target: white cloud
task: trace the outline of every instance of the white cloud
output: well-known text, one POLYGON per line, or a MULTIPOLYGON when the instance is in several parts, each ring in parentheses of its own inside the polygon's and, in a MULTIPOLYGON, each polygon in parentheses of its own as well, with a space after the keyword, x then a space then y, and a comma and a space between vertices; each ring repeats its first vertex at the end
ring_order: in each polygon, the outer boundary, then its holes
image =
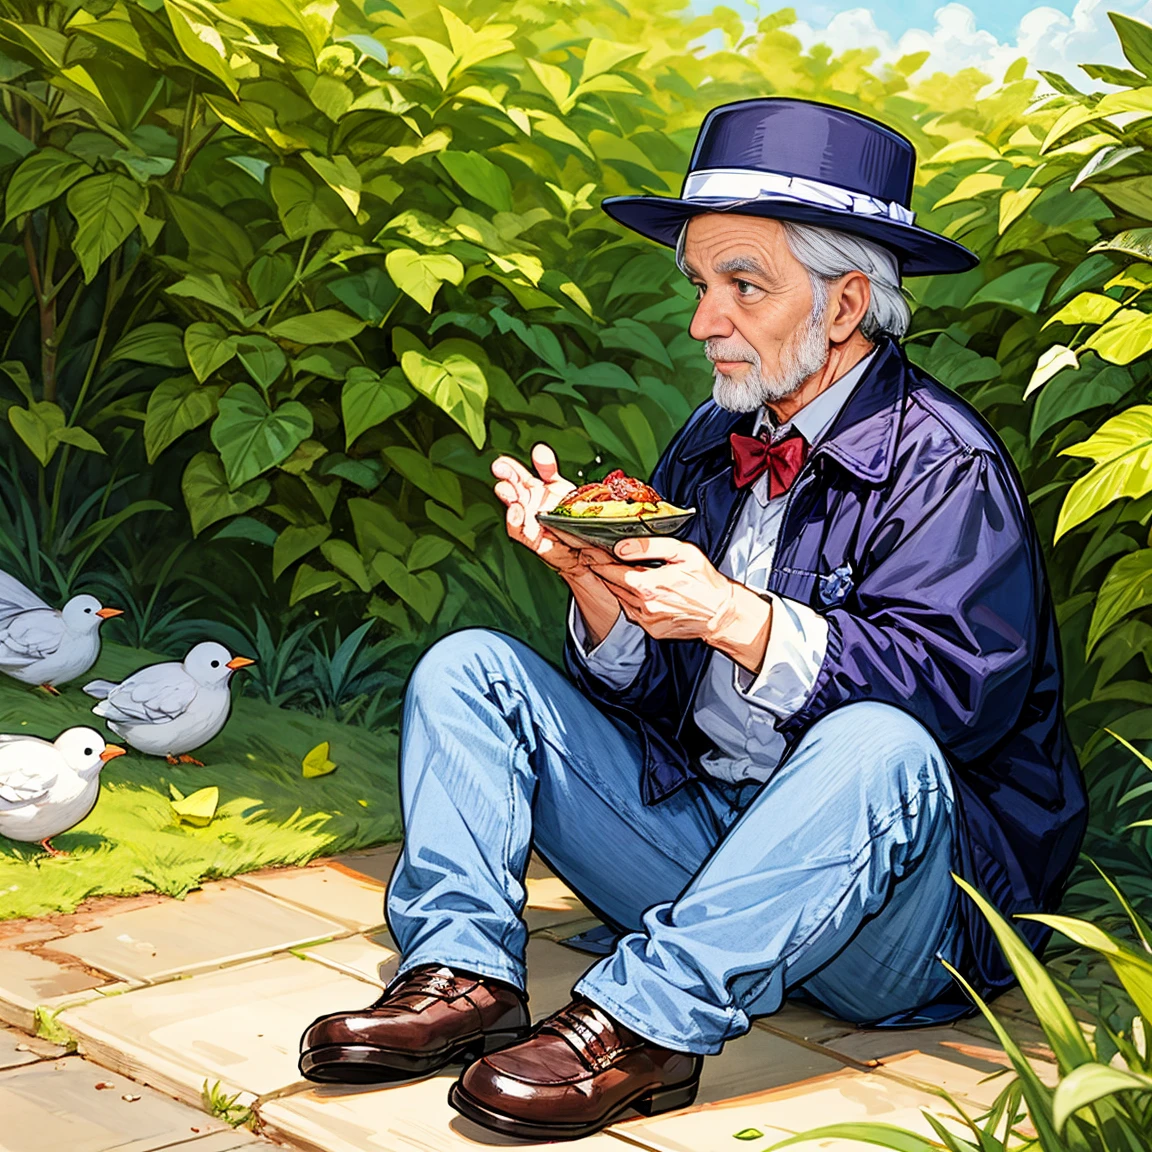
POLYGON ((952 72, 965 67, 977 67, 999 81, 1007 67, 1023 55, 1029 60, 1030 71, 1043 70, 1059 73, 1081 88, 1099 87, 1077 65, 1091 63, 1128 67, 1107 11, 1118 11, 1152 23, 1152 0, 1079 0, 1070 16, 1048 6, 1039 6, 1023 15, 1013 39, 1002 42, 989 32, 979 28, 973 11, 961 3, 949 2, 935 11, 933 29, 910 29, 897 38, 878 27, 869 8, 856 8, 839 12, 822 28, 800 20, 789 29, 807 46, 823 42, 838 52, 852 48, 875 47, 882 64, 916 52, 929 51, 929 59, 917 77, 936 71, 952 72))

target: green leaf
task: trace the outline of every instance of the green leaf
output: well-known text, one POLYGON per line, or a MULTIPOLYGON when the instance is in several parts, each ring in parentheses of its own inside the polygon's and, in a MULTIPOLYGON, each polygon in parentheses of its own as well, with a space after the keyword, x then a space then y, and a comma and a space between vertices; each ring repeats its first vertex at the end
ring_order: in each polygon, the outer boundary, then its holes
POLYGON ((511 212, 513 207, 511 181, 505 170, 475 151, 466 152, 447 150, 437 153, 437 159, 456 183, 467 193, 484 204, 500 211, 511 212))
POLYGON ((1123 1091, 1152 1091, 1152 1077, 1107 1065, 1096 1063, 1087 1063, 1075 1069, 1057 1085, 1053 1098, 1053 1121, 1058 1130, 1063 1129, 1071 1115, 1080 1110, 1123 1091))
POLYGON ((1057 265, 1044 262, 1033 262, 1002 274, 975 292, 968 302, 970 308, 980 304, 997 303, 1028 313, 1034 313, 1039 310, 1048 284, 1059 269, 1057 265))
MULTIPOLYGON (((1138 1010, 1146 1020, 1152 1020, 1152 956, 1142 950, 1139 951, 1090 922, 1060 915, 1028 914, 1020 918, 1037 921, 1063 934, 1080 946, 1095 951, 1106 959, 1138 1010)), ((1045 1020, 1038 1011, 1042 1025, 1045 1020)))
POLYGON ((31 379, 26 365, 21 360, 7 360, 0 363, 0 368, 12 381, 28 404, 32 404, 35 398, 31 386, 31 379))
POLYGON ((773 1152, 796 1144, 820 1141, 845 1140, 876 1145, 897 1152, 940 1152, 940 1144, 895 1126, 877 1122, 845 1122, 816 1128, 799 1135, 790 1137, 768 1147, 764 1152, 773 1152))
POLYGON ((189 261, 199 269, 217 272, 232 280, 239 279, 254 256, 253 246, 247 230, 223 213, 185 196, 167 191, 163 199, 169 217, 187 244, 189 261))
POLYGON ((85 178, 71 187, 67 195, 67 206, 77 222, 77 231, 72 245, 80 261, 86 283, 91 283, 104 260, 124 242, 141 221, 147 204, 147 192, 136 181, 115 173, 106 173, 85 178))
POLYGON ((221 459, 212 453, 202 452, 193 457, 185 470, 182 480, 182 490, 190 515, 194 535, 198 535, 204 528, 226 517, 242 514, 265 504, 271 492, 270 484, 261 478, 234 491, 229 487, 221 459))
POLYGON ((1099 325, 1108 320, 1120 306, 1119 302, 1101 293, 1085 292, 1078 295, 1045 322, 1044 328, 1057 323, 1073 326, 1084 324, 1099 325))
POLYGON ((987 899, 963 879, 954 876, 955 881, 976 904, 989 923, 998 942, 1032 1007, 1048 1039, 1062 1072, 1066 1075, 1072 1068, 1093 1060, 1093 1055, 1070 1009, 1060 994, 1052 977, 1016 931, 987 899))
POLYGON ((764 1138, 764 1134, 761 1130, 754 1128, 746 1128, 734 1134, 734 1138, 740 1140, 751 1140, 764 1138))
POLYGON ((219 801, 219 786, 209 786, 198 790, 183 798, 171 800, 169 804, 179 823, 187 823, 197 827, 208 827, 216 813, 219 801))
POLYGON ((671 369, 673 365, 661 339, 646 325, 629 317, 617 321, 615 325, 601 332, 601 341, 606 347, 619 348, 633 355, 644 356, 671 369))
POLYGON ((289 605, 294 605, 303 599, 334 587, 351 588, 351 583, 337 573, 330 571, 320 571, 307 564, 301 564, 296 571, 290 596, 289 605))
POLYGON ((329 774, 336 769, 337 764, 330 759, 330 744, 327 740, 313 747, 302 759, 302 773, 305 778, 315 778, 329 774))
POLYGON ((348 501, 347 507, 352 518, 358 547, 363 555, 370 556, 381 550, 396 556, 403 556, 416 539, 415 533, 388 508, 379 502, 355 496, 348 501))
POLYGON ((1125 230, 1106 240, 1097 243, 1090 248, 1089 252, 1115 251, 1147 261, 1152 261, 1152 228, 1144 227, 1125 230))
POLYGON ((303 345, 330 343, 353 339, 365 328, 363 321, 333 309, 325 309, 287 319, 271 327, 268 331, 275 337, 303 345))
POLYGON ((310 152, 304 152, 301 157, 341 199, 354 216, 359 211, 361 191, 361 176, 352 162, 347 156, 336 156, 329 159, 310 152))
POLYGON ((453 552, 455 547, 452 542, 441 537, 430 535, 425 535, 417 539, 406 559, 408 570, 414 572, 434 566, 453 552))
POLYGON ((1111 10, 1108 15, 1114 26, 1119 37, 1124 55, 1133 66, 1145 76, 1152 77, 1152 27, 1141 21, 1111 10))
POLYGON ((276 343, 264 336, 244 336, 237 339, 235 343, 236 354, 249 375, 266 394, 287 366, 287 357, 276 343))
POLYGON ((152 464, 163 450, 180 436, 204 423, 216 413, 220 389, 213 386, 201 386, 189 375, 167 379, 156 386, 149 398, 144 425, 144 440, 148 463, 152 464))
POLYGON ((645 252, 627 261, 614 276, 605 301, 609 302, 619 296, 630 296, 642 294, 659 293, 676 269, 674 259, 669 255, 659 252, 645 252))
POLYGON ((43 467, 47 467, 60 442, 60 433, 65 425, 65 416, 61 408, 55 403, 41 401, 30 404, 27 409, 16 406, 8 408, 8 418, 14 430, 43 467))
POLYGON ((1096 407, 1113 405, 1131 392, 1136 385, 1129 369, 1110 365, 1102 370, 1093 371, 1081 370, 1073 372, 1061 373, 1046 386, 1039 396, 1033 413, 1029 435, 1030 443, 1035 444, 1047 429, 1068 418, 1096 407))
POLYGON ((425 514, 431 522, 459 540, 469 549, 476 549, 477 534, 485 525, 496 523, 500 518, 495 509, 485 504, 473 504, 468 506, 463 517, 458 516, 431 500, 426 500, 424 506, 425 514))
POLYGON ((374 265, 359 273, 328 282, 327 288, 335 297, 360 319, 371 325, 379 325, 390 311, 399 295, 397 288, 381 268, 374 265))
POLYGON ((75 425, 62 428, 55 435, 58 442, 68 444, 81 450, 91 452, 102 455, 106 455, 105 450, 93 434, 75 425))
POLYGON ((402 476, 414 484, 424 492, 453 510, 459 515, 463 515, 463 498, 459 480, 455 475, 446 469, 437 467, 423 454, 413 449, 401 446, 385 448, 382 452, 383 459, 402 476))
POLYGON ((183 369, 189 365, 182 341, 181 329, 177 325, 161 322, 149 322, 129 331, 117 343, 104 363, 109 363, 119 360, 129 360, 155 365, 183 369))
POLYGON ((270 170, 268 184, 279 213, 282 226, 289 239, 295 240, 319 231, 331 230, 340 226, 340 216, 343 210, 337 197, 325 185, 317 186, 300 172, 284 167, 275 167, 270 170))
POLYGON ((72 187, 76 182, 92 173, 91 167, 72 156, 55 148, 43 147, 29 154, 12 175, 9 181, 5 201, 6 206, 5 225, 18 215, 31 211, 51 202, 72 187))
POLYGON ((363 559, 358 551, 347 541, 330 539, 321 544, 321 552, 332 565, 350 578, 364 592, 370 591, 375 582, 369 574, 363 559))
MULTIPOLYGON (((475 360, 460 352, 438 353, 445 345, 438 345, 428 356, 417 350, 404 351, 401 357, 402 370, 414 388, 433 402, 467 432, 478 448, 483 447, 486 436, 484 413, 488 392, 488 386, 483 370, 475 360)), ((457 341, 456 344, 465 345, 467 341, 457 341)), ((482 357, 482 350, 473 345, 482 357)))
POLYGON ((362 433, 381 424, 413 402, 416 394, 408 387, 402 370, 394 365, 383 377, 365 366, 349 369, 341 394, 341 405, 347 448, 351 446, 362 433))
POLYGON ((1023 395, 1024 400, 1042 387, 1065 368, 1079 368, 1079 360, 1076 352, 1066 346, 1058 344, 1046 350, 1039 358, 1023 395))
POLYGON ((192 62, 223 83, 234 97, 238 91, 238 81, 228 62, 228 49, 217 29, 206 21, 200 10, 179 0, 164 0, 164 6, 168 14, 173 32, 181 49, 192 62))
POLYGON ((1096 464, 1087 474, 1077 479, 1068 492, 1058 518, 1055 540, 1118 498, 1140 496, 1152 489, 1152 406, 1136 405, 1107 421, 1088 440, 1064 448, 1060 454, 1092 459, 1096 464))
POLYGON ((313 430, 312 415, 304 405, 296 401, 285 401, 273 410, 259 393, 249 385, 240 383, 232 386, 219 400, 219 412, 212 426, 211 437, 221 456, 231 488, 235 490, 287 458, 313 430))
POLYGON ((1083 347, 1093 349, 1104 359, 1116 364, 1127 364, 1152 350, 1152 315, 1132 308, 1125 308, 1116 313, 1089 338, 1083 347))
POLYGON ((1100 587, 1087 638, 1086 649, 1089 656, 1104 633, 1126 616, 1152 603, 1152 548, 1145 548, 1120 558, 1113 566, 1100 587))
POLYGON ((184 333, 184 349, 187 360, 197 380, 202 383, 216 370, 231 360, 237 351, 238 337, 230 335, 220 325, 210 322, 194 322, 188 326, 184 333))
POLYGON ((418 302, 427 312, 431 312, 432 304, 441 284, 446 281, 458 285, 464 276, 463 266, 457 258, 448 254, 420 254, 411 249, 401 248, 389 252, 385 258, 385 265, 389 275, 399 288, 418 302))
POLYGON ((285 570, 325 542, 331 534, 332 530, 330 525, 293 526, 284 529, 277 538, 274 545, 272 569, 274 579, 278 579, 285 570))
POLYGON ((191 273, 166 289, 170 294, 199 300, 227 314, 238 323, 243 323, 244 315, 238 298, 217 273, 191 273))
POLYGON ((425 622, 430 623, 444 598, 444 585, 439 576, 433 571, 411 573, 403 562, 386 552, 378 552, 371 564, 372 574, 384 582, 403 600, 414 609, 425 622))

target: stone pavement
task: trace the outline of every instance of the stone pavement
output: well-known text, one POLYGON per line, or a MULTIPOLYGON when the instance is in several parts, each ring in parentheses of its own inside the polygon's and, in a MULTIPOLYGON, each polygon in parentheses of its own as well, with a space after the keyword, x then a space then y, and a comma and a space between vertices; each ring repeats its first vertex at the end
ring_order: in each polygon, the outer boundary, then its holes
MULTIPOLYGON (((207 884, 180 901, 158 896, 92 900, 74 914, 0 923, 0 1020, 12 1027, 0 1030, 0 1152, 258 1152, 279 1146, 322 1152, 445 1152, 507 1142, 472 1125, 449 1108, 446 1097, 455 1072, 395 1087, 371 1089, 320 1088, 299 1079, 296 1063, 300 1033, 319 1014, 369 1004, 395 969, 396 955, 384 923, 382 896, 397 850, 393 846, 207 884), (223 1116, 205 1111, 205 1088, 230 1105, 223 1116)), ((799 1006, 789 1006, 707 1061, 698 1100, 692 1108, 651 1118, 628 1117, 598 1136, 574 1143, 597 1152, 623 1152, 621 1142, 658 1152, 759 1152, 792 1132, 840 1121, 874 1119, 933 1135, 921 1109, 946 1117, 951 1109, 934 1090, 944 1087, 972 1114, 979 1114, 1003 1087, 1006 1058, 982 1022, 905 1032, 867 1032, 799 1006)), ((596 923, 563 884, 534 860, 528 878, 529 994, 534 1018, 566 1004, 571 986, 593 959, 562 942, 596 923)), ((995 1005, 1046 1081, 1055 1082, 1055 1065, 1022 997, 1011 992, 995 1005)), ((821 1149, 860 1149, 858 1144, 824 1142, 821 1149)))

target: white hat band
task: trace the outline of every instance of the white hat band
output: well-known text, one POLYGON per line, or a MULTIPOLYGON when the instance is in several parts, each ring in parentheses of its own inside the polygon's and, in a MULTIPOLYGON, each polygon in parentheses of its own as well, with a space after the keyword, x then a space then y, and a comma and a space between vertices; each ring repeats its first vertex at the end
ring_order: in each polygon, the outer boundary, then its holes
POLYGON ((881 217, 908 225, 914 224, 915 213, 901 204, 812 179, 747 169, 731 168, 697 170, 687 176, 681 198, 688 201, 717 200, 745 202, 781 200, 850 212, 862 216, 881 217))

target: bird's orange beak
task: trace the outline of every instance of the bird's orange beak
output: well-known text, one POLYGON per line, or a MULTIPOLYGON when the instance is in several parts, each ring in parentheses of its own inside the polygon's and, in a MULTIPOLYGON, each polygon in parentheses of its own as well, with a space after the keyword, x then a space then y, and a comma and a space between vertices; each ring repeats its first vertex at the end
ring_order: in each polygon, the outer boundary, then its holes
POLYGON ((100 760, 106 763, 115 758, 126 754, 126 749, 122 747, 114 745, 106 745, 105 749, 100 754, 100 760))
POLYGON ((227 662, 226 667, 235 670, 257 663, 254 660, 240 656, 238 656, 227 662))
POLYGON ((112 618, 124 614, 123 610, 107 607, 99 609, 96 613, 97 616, 106 619, 112 618))

